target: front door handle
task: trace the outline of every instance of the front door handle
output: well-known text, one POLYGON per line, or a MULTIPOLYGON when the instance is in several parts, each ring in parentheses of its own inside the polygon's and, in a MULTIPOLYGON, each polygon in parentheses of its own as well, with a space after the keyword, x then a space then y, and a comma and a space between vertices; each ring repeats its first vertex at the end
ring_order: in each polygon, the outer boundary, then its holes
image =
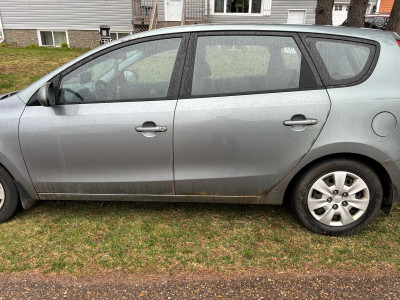
POLYGON ((318 120, 316 119, 307 119, 303 120, 287 120, 282 123, 286 126, 303 125, 303 126, 308 125, 314 125, 318 123, 318 120))
POLYGON ((146 127, 139 126, 134 129, 138 132, 165 132, 167 131, 167 127, 166 126, 162 126, 146 127))

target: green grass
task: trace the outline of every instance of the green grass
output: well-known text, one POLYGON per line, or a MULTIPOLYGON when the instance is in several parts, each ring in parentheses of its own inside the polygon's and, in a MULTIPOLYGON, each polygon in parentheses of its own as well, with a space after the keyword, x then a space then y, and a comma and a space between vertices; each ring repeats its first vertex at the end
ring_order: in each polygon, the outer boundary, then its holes
POLYGON ((0 49, 0 94, 24 88, 48 73, 53 70, 89 50, 86 49, 76 49, 54 48, 24 48, 2 47, 0 49))
MULTIPOLYGON (((320 236, 309 232, 281 207, 235 205, 145 203, 39 202, 33 209, 19 212, 11 221, 0 225, 0 272, 14 272, 30 270, 49 272, 80 274, 96 273, 108 269, 132 273, 168 273, 206 271, 243 271, 255 269, 263 269, 279 271, 327 269, 352 271, 374 269, 383 271, 400 269, 400 206, 388 216, 381 213, 372 224, 362 232, 351 237, 339 238, 320 236)), ((22 88, 60 65, 87 50, 41 48, 35 49, 2 47, 0 51, 0 93, 22 88)))
POLYGON ((289 213, 283 207, 236 205, 199 204, 95 202, 40 202, 32 209, 20 212, 10 221, 0 226, 0 272, 13 272, 37 269, 46 272, 81 274, 94 273, 109 269, 132 273, 172 273, 206 271, 245 271, 251 269, 266 269, 275 271, 329 269, 350 271, 372 269, 383 271, 400 269, 400 206, 389 217, 381 213, 370 226, 357 235, 341 238, 321 236, 309 232, 289 213))

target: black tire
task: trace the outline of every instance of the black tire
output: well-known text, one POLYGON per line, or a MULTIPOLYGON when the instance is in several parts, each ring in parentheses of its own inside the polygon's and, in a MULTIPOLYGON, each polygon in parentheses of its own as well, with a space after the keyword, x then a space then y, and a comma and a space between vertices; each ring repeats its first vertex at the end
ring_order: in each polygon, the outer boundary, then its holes
POLYGON ((3 205, 0 198, 0 223, 4 222, 11 218, 15 213, 18 207, 19 201, 19 194, 13 179, 11 176, 4 168, 0 167, 0 183, 3 188, 5 197, 4 198, 3 205))
MULTIPOLYGON (((381 207, 383 199, 383 192, 382 185, 378 176, 372 169, 365 164, 360 162, 348 159, 331 159, 317 164, 305 171, 295 186, 292 197, 292 207, 295 213, 306 228, 315 233, 334 236, 342 236, 354 234, 360 231, 372 222, 372 221, 378 213, 381 207), (309 193, 313 197, 319 193, 318 189, 313 188, 313 184, 319 179, 330 173, 344 171, 357 176, 364 181, 367 187, 364 191, 369 194, 369 204, 365 210, 353 210, 362 215, 350 223, 345 225, 332 226, 324 224, 316 219, 317 213, 319 213, 318 209, 315 210, 309 209, 308 200, 309 193)), ((342 222, 340 213, 336 213, 340 216, 334 216, 330 224, 342 222), (335 218, 340 220, 336 222, 335 218)), ((346 208, 342 206, 349 205, 347 201, 337 203, 341 206, 339 209, 346 208)), ((322 210, 321 216, 329 211, 324 208, 318 208, 322 210)), ((335 202, 328 198, 329 205, 335 205, 335 202)), ((337 196, 333 196, 335 201, 340 201, 337 196)), ((328 177, 323 180, 331 180, 332 178, 328 177)), ((345 179, 346 183, 349 178, 346 175, 345 179)), ((336 183, 332 186, 336 188, 336 183)), ((348 209, 352 206, 347 206, 348 209)))

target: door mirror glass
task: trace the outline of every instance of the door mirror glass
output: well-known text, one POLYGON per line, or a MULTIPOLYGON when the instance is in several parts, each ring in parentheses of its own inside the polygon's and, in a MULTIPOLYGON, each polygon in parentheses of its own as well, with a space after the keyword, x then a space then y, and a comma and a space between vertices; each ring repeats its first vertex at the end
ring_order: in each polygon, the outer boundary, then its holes
POLYGON ((48 107, 56 105, 55 104, 55 94, 53 84, 50 82, 47 83, 39 89, 38 94, 38 100, 42 106, 48 107))

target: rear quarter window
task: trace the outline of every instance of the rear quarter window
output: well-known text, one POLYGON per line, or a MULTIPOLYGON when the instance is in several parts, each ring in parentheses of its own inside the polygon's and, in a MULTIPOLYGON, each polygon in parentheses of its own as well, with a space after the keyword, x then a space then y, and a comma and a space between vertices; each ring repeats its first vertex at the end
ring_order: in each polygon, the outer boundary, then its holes
POLYGON ((306 38, 306 43, 312 55, 314 61, 318 69, 323 81, 326 86, 334 86, 353 85, 361 82, 362 80, 367 78, 370 70, 372 69, 375 56, 377 52, 377 45, 366 43, 333 39, 306 38))

